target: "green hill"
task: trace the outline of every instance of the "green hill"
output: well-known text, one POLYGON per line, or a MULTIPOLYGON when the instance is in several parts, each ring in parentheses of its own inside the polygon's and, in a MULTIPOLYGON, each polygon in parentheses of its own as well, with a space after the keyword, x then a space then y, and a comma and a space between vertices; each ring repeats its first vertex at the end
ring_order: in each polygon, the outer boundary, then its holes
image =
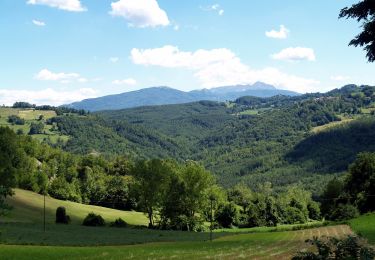
MULTIPOLYGON (((130 211, 123 211, 101 207, 76 203, 74 202, 58 200, 47 196, 46 199, 46 221, 49 225, 55 222, 55 213, 57 207, 62 206, 66 208, 67 213, 71 218, 73 225, 81 224, 83 219, 88 213, 93 212, 102 216, 108 223, 118 218, 121 218, 131 225, 147 225, 147 218, 143 213, 130 211)), ((44 201, 43 196, 30 191, 15 189, 15 193, 12 197, 8 197, 7 201, 13 208, 5 218, 2 218, 2 222, 20 222, 40 224, 43 222, 43 209, 44 201)))

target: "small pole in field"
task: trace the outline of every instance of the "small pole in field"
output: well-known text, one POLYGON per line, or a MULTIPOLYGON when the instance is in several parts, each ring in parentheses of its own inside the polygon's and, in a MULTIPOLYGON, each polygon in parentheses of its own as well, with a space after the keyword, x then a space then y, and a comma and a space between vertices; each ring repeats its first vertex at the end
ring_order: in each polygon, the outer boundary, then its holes
POLYGON ((211 210, 210 225, 210 240, 212 243, 213 229, 213 205, 214 197, 212 196, 210 196, 210 202, 211 210))
POLYGON ((43 228, 45 234, 46 228, 46 195, 44 191, 43 195, 44 193, 44 204, 43 219, 43 228))

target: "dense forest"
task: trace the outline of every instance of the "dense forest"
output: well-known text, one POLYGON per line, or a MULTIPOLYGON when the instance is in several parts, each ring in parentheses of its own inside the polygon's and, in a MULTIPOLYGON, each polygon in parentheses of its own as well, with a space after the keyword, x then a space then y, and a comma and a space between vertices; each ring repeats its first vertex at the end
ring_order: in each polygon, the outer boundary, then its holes
POLYGON ((232 102, 222 103, 206 101, 184 104, 144 107, 114 111, 104 111, 82 116, 69 115, 55 117, 47 120, 47 124, 56 125, 61 134, 70 136, 69 141, 59 146, 67 151, 83 155, 92 153, 101 155, 108 158, 114 155, 122 155, 133 159, 172 158, 180 162, 191 160, 201 162, 205 167, 216 175, 219 183, 228 188, 242 181, 255 190, 259 183, 270 182, 276 187, 282 187, 298 182, 315 193, 321 192, 322 183, 326 182, 332 174, 342 174, 360 151, 374 151, 374 147, 367 140, 374 140, 374 130, 373 114, 374 108, 374 87, 349 85, 323 94, 317 93, 291 97, 283 96, 275 96, 270 98, 242 97, 232 102))

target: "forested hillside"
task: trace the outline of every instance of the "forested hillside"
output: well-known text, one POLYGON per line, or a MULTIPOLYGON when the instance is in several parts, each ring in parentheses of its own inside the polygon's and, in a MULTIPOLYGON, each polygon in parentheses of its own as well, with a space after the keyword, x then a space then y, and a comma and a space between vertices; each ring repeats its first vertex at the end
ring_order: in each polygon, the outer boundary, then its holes
POLYGON ((276 96, 270 98, 242 97, 232 102, 222 103, 206 101, 184 104, 143 107, 113 111, 104 111, 82 117, 72 116, 61 116, 50 119, 47 123, 56 125, 61 134, 70 136, 69 141, 62 147, 66 150, 82 154, 93 153, 107 155, 124 155, 135 159, 144 158, 173 158, 179 161, 190 160, 200 161, 217 176, 218 182, 228 187, 242 181, 254 188, 260 183, 268 181, 277 186, 282 186, 297 182, 301 182, 311 190, 315 190, 333 174, 338 174, 346 170, 359 151, 374 151, 375 146, 369 145, 375 136, 373 116, 375 96, 374 87, 349 85, 326 93, 308 94, 294 97, 276 96))

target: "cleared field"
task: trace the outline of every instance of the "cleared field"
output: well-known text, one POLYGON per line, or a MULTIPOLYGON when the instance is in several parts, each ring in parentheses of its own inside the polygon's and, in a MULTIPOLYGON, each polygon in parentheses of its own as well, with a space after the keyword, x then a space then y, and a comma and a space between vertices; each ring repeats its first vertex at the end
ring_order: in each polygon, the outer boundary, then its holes
MULTIPOLYGON (((0 107, 0 126, 6 126, 17 132, 18 130, 22 130, 23 134, 28 134, 30 128, 30 123, 35 122, 39 119, 39 116, 43 115, 44 119, 48 119, 56 116, 55 111, 43 110, 26 109, 8 108, 0 107), (25 125, 13 125, 8 122, 8 116, 15 115, 25 120, 25 125)), ((40 134, 32 135, 33 138, 42 141, 45 139, 49 139, 51 143, 57 143, 58 139, 63 140, 61 141, 66 142, 69 140, 69 136, 61 135, 58 132, 52 131, 52 125, 44 125, 44 133, 40 134)))
POLYGON ((274 259, 288 259, 298 251, 310 247, 304 241, 309 237, 326 235, 338 237, 351 234, 350 228, 345 225, 340 225, 296 231, 257 233, 227 236, 216 239, 212 242, 185 242, 153 243, 141 245, 125 246, 83 247, 24 246, 4 245, 0 245, 2 259, 168 259, 172 258, 179 259, 274 259))
POLYGON ((345 119, 340 120, 342 121, 337 121, 333 122, 323 125, 312 128, 311 131, 313 133, 318 133, 329 129, 334 127, 348 123, 355 119, 351 119, 347 118, 345 119))
POLYGON ((0 115, 3 119, 4 116, 6 118, 11 115, 15 115, 20 117, 26 120, 34 120, 38 119, 40 115, 43 115, 45 119, 48 119, 53 117, 57 115, 56 114, 55 111, 43 110, 26 109, 10 108, 0 108, 0 115))
POLYGON ((354 231, 368 240, 368 242, 375 245, 375 213, 368 213, 370 214, 363 215, 355 219, 349 221, 349 224, 353 230, 354 231))

